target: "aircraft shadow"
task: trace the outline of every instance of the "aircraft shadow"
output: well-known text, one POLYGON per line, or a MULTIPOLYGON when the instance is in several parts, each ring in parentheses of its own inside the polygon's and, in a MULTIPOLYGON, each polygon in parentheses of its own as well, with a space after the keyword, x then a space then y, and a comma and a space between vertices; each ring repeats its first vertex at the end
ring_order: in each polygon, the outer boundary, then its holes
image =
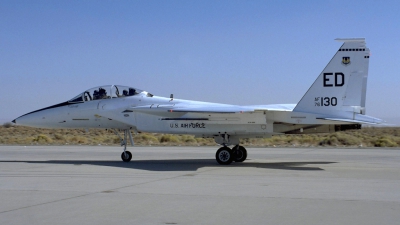
POLYGON ((297 162, 273 162, 269 163, 261 162, 252 162, 249 160, 242 163, 236 163, 234 162, 230 165, 220 165, 213 159, 169 159, 165 160, 132 160, 131 162, 127 163, 120 161, 72 160, 59 160, 37 161, 20 161, 16 160, 0 161, 0 163, 11 162, 16 162, 42 164, 58 164, 81 165, 108 166, 108 167, 123 168, 144 170, 151 171, 195 171, 200 168, 207 167, 236 168, 236 167, 245 168, 257 168, 270 169, 289 170, 312 171, 321 171, 325 170, 317 166, 310 166, 313 165, 337 163, 335 162, 314 161, 308 162, 301 161, 297 162))

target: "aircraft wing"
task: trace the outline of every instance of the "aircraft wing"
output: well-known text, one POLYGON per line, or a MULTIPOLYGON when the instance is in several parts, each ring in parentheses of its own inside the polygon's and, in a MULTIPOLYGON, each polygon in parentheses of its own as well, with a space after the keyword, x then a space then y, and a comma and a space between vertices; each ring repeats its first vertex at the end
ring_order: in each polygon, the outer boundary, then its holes
POLYGON ((131 107, 125 111, 128 112, 133 112, 133 111, 146 113, 159 112, 176 112, 191 113, 189 112, 196 113, 237 113, 250 112, 254 112, 254 109, 244 107, 236 106, 207 106, 189 105, 185 106, 163 105, 145 105, 147 106, 143 106, 131 107))
POLYGON ((124 112, 133 112, 133 111, 146 113, 159 112, 171 112, 194 113, 244 113, 260 111, 291 111, 295 105, 290 104, 284 105, 265 105, 247 106, 225 105, 224 104, 202 105, 179 104, 175 105, 174 104, 168 105, 159 105, 154 104, 150 105, 146 105, 142 106, 131 107, 124 112))

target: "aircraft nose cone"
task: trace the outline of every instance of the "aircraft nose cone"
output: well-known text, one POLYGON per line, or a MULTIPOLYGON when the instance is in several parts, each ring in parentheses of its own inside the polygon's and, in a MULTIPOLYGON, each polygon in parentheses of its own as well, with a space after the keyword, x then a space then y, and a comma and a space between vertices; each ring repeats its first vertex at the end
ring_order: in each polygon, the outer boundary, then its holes
POLYGON ((17 118, 12 121, 14 123, 19 125, 32 127, 36 127, 41 124, 42 121, 40 115, 37 113, 31 113, 24 115, 17 118))
POLYGON ((22 124, 21 123, 21 117, 24 117, 22 116, 21 116, 17 118, 13 120, 12 119, 12 123, 20 125, 24 125, 22 124), (17 122, 18 120, 18 124, 17 122))

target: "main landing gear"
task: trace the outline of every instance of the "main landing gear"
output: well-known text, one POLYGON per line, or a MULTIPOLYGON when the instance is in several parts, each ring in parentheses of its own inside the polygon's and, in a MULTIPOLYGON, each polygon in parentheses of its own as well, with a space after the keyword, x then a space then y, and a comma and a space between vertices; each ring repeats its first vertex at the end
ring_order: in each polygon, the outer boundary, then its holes
POLYGON ((216 153, 216 159, 219 164, 224 165, 228 165, 233 162, 231 161, 239 162, 243 162, 247 157, 247 150, 242 146, 237 145, 231 149, 230 148, 226 146, 219 148, 217 152, 216 153))
MULTIPOLYGON (((232 163, 233 161, 238 162, 242 162, 246 160, 247 156, 247 151, 244 147, 237 144, 231 149, 232 148, 227 147, 227 145, 232 144, 234 143, 228 141, 226 142, 216 142, 223 145, 223 147, 219 148, 216 153, 216 159, 219 164, 224 165, 228 165, 232 163)), ((124 135, 123 139, 115 129, 114 132, 121 140, 121 146, 124 146, 124 149, 121 155, 121 159, 125 162, 127 162, 131 161, 132 157, 132 153, 126 150, 127 146, 127 139, 129 134, 130 141, 132 146, 134 145, 134 141, 133 140, 132 135, 129 129, 125 129, 124 131, 124 135)), ((223 140, 229 140, 229 136, 225 135, 224 137, 223 135, 223 140)), ((238 141, 238 139, 236 143, 240 143, 238 141)))
POLYGON ((126 150, 127 146, 127 137, 129 133, 129 136, 132 147, 134 144, 133 140, 132 135, 129 129, 125 129, 124 132, 124 138, 121 138, 121 137, 118 132, 114 130, 114 133, 118 136, 120 137, 121 141, 121 146, 124 146, 124 149, 121 155, 121 159, 125 162, 127 162, 131 161, 132 157, 132 153, 131 152, 126 150))

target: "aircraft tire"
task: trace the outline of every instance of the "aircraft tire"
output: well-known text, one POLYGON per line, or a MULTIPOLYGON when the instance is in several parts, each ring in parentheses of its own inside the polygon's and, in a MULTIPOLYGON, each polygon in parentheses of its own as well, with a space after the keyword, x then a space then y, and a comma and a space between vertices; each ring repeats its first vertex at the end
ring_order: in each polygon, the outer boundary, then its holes
POLYGON ((122 152, 121 157, 121 158, 124 162, 128 162, 131 161, 132 157, 132 156, 131 152, 127 151, 125 151, 126 155, 125 156, 124 152, 122 152))
POLYGON ((220 147, 216 153, 216 160, 219 164, 224 165, 228 165, 232 163, 234 156, 233 158, 233 153, 231 149, 227 147, 220 147))
POLYGON ((239 147, 235 147, 234 154, 234 161, 237 162, 242 162, 246 160, 247 156, 247 150, 242 146, 237 146, 239 147))

